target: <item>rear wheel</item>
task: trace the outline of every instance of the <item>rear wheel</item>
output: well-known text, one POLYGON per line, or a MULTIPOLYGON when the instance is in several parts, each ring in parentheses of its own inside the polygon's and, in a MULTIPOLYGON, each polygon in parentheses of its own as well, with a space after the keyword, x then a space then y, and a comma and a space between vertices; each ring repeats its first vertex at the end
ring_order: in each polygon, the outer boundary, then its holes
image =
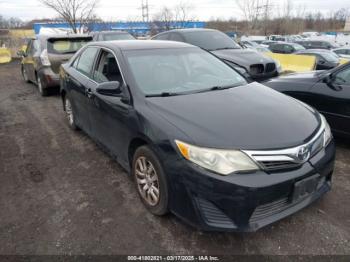
POLYGON ((45 88, 44 87, 42 83, 41 77, 39 76, 37 76, 37 84, 39 92, 41 95, 42 96, 48 96, 48 90, 45 88))
POLYGON ((73 130, 78 130, 78 128, 75 121, 75 116, 71 103, 70 99, 66 96, 65 95, 64 102, 64 108, 66 115, 67 120, 69 127, 73 130))
POLYGON ((135 183, 140 197, 143 203, 146 207, 152 214, 160 216, 165 215, 168 211, 168 190, 167 186, 166 177, 163 171, 159 161, 157 157, 151 149, 147 146, 142 146, 136 150, 133 160, 132 171, 135 183))

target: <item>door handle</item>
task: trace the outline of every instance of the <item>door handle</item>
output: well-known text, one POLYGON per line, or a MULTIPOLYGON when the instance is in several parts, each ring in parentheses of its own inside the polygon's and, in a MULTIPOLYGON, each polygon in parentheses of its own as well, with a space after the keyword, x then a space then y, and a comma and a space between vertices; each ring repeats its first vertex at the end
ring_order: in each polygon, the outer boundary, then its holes
POLYGON ((88 98, 92 98, 93 97, 93 93, 91 89, 92 88, 87 88, 86 90, 86 94, 88 98))

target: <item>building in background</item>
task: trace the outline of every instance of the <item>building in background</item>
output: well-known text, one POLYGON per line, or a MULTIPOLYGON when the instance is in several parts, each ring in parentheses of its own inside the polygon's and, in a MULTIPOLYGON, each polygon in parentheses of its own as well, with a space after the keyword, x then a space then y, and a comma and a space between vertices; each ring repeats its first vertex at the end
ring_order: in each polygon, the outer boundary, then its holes
MULTIPOLYGON (((80 31, 82 32, 103 31, 115 30, 126 31, 135 36, 146 36, 152 33, 156 33, 167 30, 171 29, 184 28, 204 28, 206 24, 205 22, 197 21, 191 21, 181 22, 177 21, 171 22, 141 22, 135 21, 137 22, 95 22, 88 24, 84 25, 80 31)), ((64 22, 51 22, 47 23, 34 23, 33 27, 35 34, 39 34, 42 28, 63 29, 70 29, 69 24, 64 22)), ((78 23, 78 27, 80 26, 78 23)))

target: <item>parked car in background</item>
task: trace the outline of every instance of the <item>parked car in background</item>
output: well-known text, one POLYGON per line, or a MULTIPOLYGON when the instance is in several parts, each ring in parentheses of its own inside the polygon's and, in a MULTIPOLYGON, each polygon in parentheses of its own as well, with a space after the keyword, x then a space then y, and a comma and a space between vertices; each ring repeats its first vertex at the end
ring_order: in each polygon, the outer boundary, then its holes
POLYGON ((350 48, 348 45, 347 47, 343 47, 334 49, 332 51, 338 55, 339 57, 343 58, 350 59, 350 48))
POLYGON ((92 37, 87 35, 77 35, 40 35, 36 38, 30 39, 27 45, 26 51, 20 50, 17 54, 22 57, 21 66, 21 72, 23 77, 26 82, 31 82, 36 84, 41 95, 46 97, 50 88, 58 87, 60 85, 59 78, 59 69, 62 63, 67 61, 83 46, 88 42, 92 41, 92 37))
POLYGON ((350 63, 349 63, 337 68, 326 71, 321 71, 288 75, 271 80, 265 83, 268 86, 276 90, 296 98, 312 106, 321 112, 327 119, 332 129, 337 135, 341 135, 350 138, 350 63))
POLYGON ((263 47, 255 42, 251 41, 240 41, 239 43, 242 48, 249 48, 257 51, 260 52, 264 53, 271 52, 268 48, 263 47))
POLYGON ((63 103, 69 125, 72 129, 81 128, 116 158, 122 166, 131 173, 141 201, 152 214, 163 215, 170 211, 188 223, 203 230, 230 231, 254 231, 294 213, 309 205, 330 190, 335 156, 335 146, 328 124, 322 115, 300 102, 255 82, 248 85, 244 78, 220 59, 198 47, 179 42, 134 40, 91 43, 77 53, 61 70, 62 84, 61 91, 63 103))
POLYGON ((305 41, 299 41, 295 42, 303 46, 304 48, 309 49, 327 49, 329 50, 334 49, 338 47, 337 45, 327 41, 315 40, 309 40, 305 41))
POLYGON ((105 41, 122 40, 132 40, 136 39, 129 33, 124 31, 101 31, 99 32, 92 32, 91 34, 93 37, 93 41, 105 41))
POLYGON ((294 43, 279 42, 277 43, 272 44, 269 46, 269 50, 274 53, 289 54, 291 54, 301 50, 305 50, 306 49, 302 46, 298 44, 294 43))
POLYGON ((152 40, 169 40, 189 43, 200 47, 214 54, 233 67, 245 76, 257 81, 261 81, 278 75, 280 70, 274 60, 260 53, 258 53, 252 50, 243 49, 233 40, 225 34, 219 31, 210 29, 178 29, 161 33, 153 37, 152 40))
POLYGON ((316 65, 315 69, 318 70, 326 70, 331 69, 337 67, 340 63, 340 59, 337 55, 332 52, 328 50, 320 49, 308 49, 306 50, 301 50, 296 52, 295 54, 298 55, 307 55, 316 57, 316 65))
POLYGON ((267 48, 271 47, 269 46, 279 42, 276 41, 266 40, 264 41, 263 41, 259 44, 262 46, 267 48))

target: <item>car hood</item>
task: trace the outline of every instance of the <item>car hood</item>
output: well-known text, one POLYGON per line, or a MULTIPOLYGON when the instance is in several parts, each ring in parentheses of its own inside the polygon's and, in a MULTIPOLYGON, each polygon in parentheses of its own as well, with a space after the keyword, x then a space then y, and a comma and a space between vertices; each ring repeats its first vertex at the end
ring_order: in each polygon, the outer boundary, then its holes
POLYGON ((318 113, 296 100, 257 83, 247 85, 225 90, 194 94, 168 97, 155 97, 147 99, 147 103, 154 111, 190 137, 193 141, 184 141, 205 147, 228 149, 276 149, 297 146, 309 140, 317 131, 320 124, 318 113))
POLYGON ((227 60, 239 65, 244 66, 249 72, 251 64, 260 64, 273 63, 274 61, 273 59, 262 54, 254 50, 240 49, 224 49, 226 50, 221 50, 211 51, 212 53, 222 59, 227 60))

